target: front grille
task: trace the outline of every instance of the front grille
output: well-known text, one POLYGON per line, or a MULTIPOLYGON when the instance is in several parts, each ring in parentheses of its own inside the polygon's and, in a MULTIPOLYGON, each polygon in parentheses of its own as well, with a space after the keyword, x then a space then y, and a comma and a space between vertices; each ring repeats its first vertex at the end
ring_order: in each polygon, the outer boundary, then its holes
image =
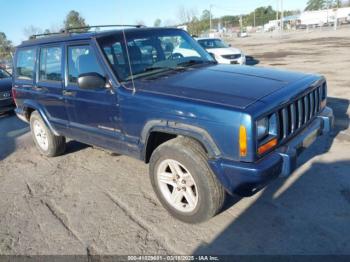
POLYGON ((231 54, 229 55, 222 55, 223 58, 228 59, 237 59, 241 57, 241 54, 231 54))
POLYGON ((317 87, 310 92, 291 103, 282 108, 278 110, 279 128, 279 132, 280 142, 286 139, 302 128, 304 126, 311 120, 312 120, 314 116, 318 114, 321 108, 321 101, 325 98, 323 94, 325 91, 325 83, 322 85, 317 87))

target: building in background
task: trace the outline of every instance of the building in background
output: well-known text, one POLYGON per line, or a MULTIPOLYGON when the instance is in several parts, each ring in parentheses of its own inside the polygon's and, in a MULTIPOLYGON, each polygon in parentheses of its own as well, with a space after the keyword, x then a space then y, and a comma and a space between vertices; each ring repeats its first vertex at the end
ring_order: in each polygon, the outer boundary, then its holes
POLYGON ((314 25, 318 26, 331 25, 336 21, 339 23, 342 23, 346 21, 346 19, 350 12, 350 7, 346 7, 346 8, 333 9, 329 9, 313 11, 306 11, 300 14, 300 23, 307 26, 314 25))

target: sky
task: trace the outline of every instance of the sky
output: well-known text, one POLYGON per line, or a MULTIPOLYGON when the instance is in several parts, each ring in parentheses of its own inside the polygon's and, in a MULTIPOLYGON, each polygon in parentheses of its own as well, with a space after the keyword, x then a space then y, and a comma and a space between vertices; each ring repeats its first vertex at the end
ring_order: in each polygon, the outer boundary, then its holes
MULTIPOLYGON (((143 21, 148 26, 152 26, 156 18, 160 18, 163 22, 174 23, 178 22, 178 11, 181 6, 195 10, 199 16, 203 10, 208 9, 212 4, 212 12, 214 17, 219 17, 225 15, 236 15, 249 13, 257 7, 272 5, 275 9, 278 0, 172 0, 48 0, 0 0, 0 32, 4 32, 11 41, 16 45, 26 38, 24 32, 24 28, 31 26, 38 27, 44 29, 60 28, 67 13, 71 10, 76 10, 84 17, 89 25, 114 24, 134 24, 138 21, 143 21)), ((297 9, 304 10, 307 0, 283 0, 284 9, 293 10, 297 9)))

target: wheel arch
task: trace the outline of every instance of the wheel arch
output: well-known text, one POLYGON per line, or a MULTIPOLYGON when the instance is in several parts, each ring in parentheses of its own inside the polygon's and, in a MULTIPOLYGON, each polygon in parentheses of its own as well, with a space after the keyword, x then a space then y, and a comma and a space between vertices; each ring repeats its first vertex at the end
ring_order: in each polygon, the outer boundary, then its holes
POLYGON ((143 149, 141 152, 141 159, 148 163, 153 152, 159 145, 175 137, 180 136, 188 137, 198 142, 202 146, 209 158, 214 158, 220 155, 220 151, 213 139, 206 130, 200 127, 182 123, 170 121, 160 120, 150 120, 144 127, 141 136, 141 141, 143 145, 143 149), (158 141, 154 143, 154 137, 160 134, 165 136, 158 141))
POLYGON ((23 106, 23 110, 26 118, 28 122, 30 121, 30 117, 33 112, 36 111, 37 111, 40 116, 43 120, 46 125, 54 135, 59 136, 58 132, 55 130, 49 121, 45 112, 42 106, 39 104, 33 101, 29 101, 24 101, 23 106))

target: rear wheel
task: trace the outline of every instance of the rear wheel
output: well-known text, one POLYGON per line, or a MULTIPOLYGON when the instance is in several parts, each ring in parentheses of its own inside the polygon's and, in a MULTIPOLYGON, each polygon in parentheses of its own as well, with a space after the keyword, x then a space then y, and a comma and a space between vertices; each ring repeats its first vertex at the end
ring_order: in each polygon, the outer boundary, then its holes
POLYGON ((30 120, 30 124, 32 136, 35 144, 41 154, 50 157, 58 156, 64 153, 66 144, 65 141, 65 137, 59 136, 54 135, 51 131, 46 125, 37 111, 34 111, 31 115, 30 120))
POLYGON ((153 152, 150 162, 150 175, 153 188, 162 204, 172 215, 178 219, 188 223, 198 223, 207 220, 219 212, 224 202, 225 194, 224 189, 218 181, 208 165, 206 153, 199 143, 189 138, 180 137, 168 141, 161 145, 153 152))

